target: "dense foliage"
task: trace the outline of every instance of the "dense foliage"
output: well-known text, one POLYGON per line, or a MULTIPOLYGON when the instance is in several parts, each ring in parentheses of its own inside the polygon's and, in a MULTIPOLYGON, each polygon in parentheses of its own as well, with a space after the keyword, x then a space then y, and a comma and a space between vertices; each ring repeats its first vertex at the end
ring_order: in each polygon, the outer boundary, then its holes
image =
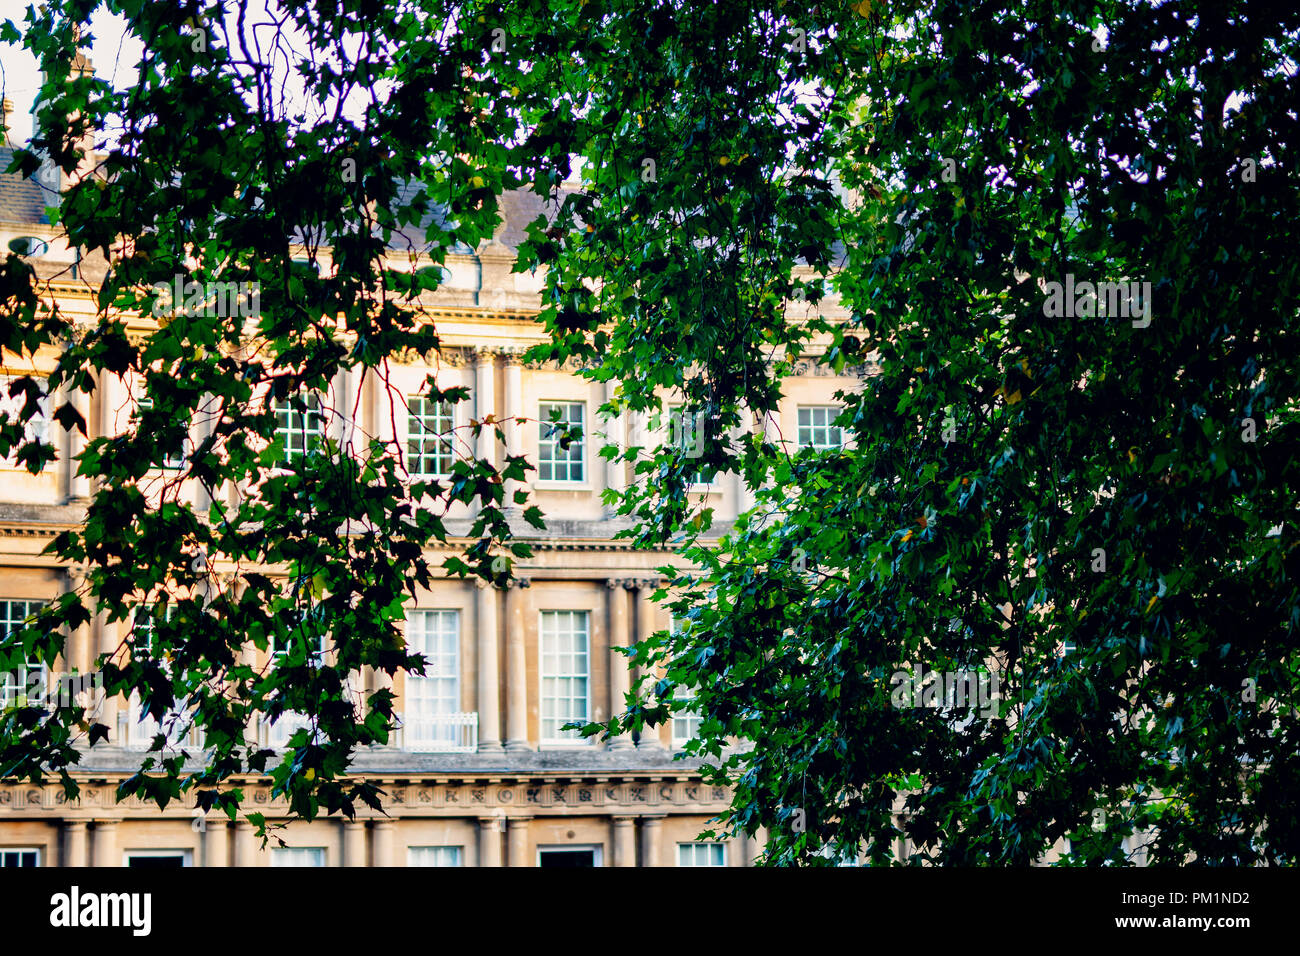
MULTIPOLYGON (((613 409, 649 413, 673 393, 705 422, 701 458, 674 447, 605 450, 635 463, 639 480, 622 503, 641 546, 678 548, 694 567, 669 589, 682 623, 636 650, 666 673, 621 720, 630 729, 669 718, 678 686, 691 688, 704 725, 694 746, 735 789, 725 827, 768 830, 771 862, 820 862, 861 846, 883 863, 906 836, 906 857, 952 863, 1027 863, 1067 837, 1073 863, 1123 862, 1142 830, 1154 861, 1294 862, 1300 854, 1296 713, 1296 385, 1296 170, 1286 151, 1295 133, 1297 13, 1249 3, 1056 2, 816 5, 588 0, 512 4, 320 0, 282 5, 289 18, 255 44, 241 6, 109 1, 147 45, 138 86, 120 91, 58 75, 94 2, 63 0, 25 33, 50 73, 40 146, 69 169, 68 115, 119 128, 105 183, 78 186, 60 213, 73 241, 105 250, 133 235, 101 291, 101 321, 87 330, 41 313, 15 260, 5 268, 4 346, 68 341, 52 383, 91 388, 94 370, 147 369, 155 406, 193 415, 215 401, 214 437, 185 466, 209 487, 261 478, 235 510, 147 502, 138 480, 168 449, 161 415, 113 446, 92 442, 81 467, 101 482, 84 531, 57 542, 63 559, 86 564, 90 592, 115 615, 164 582, 196 590, 179 604, 171 671, 128 664, 114 679, 162 703, 189 697, 216 748, 208 771, 183 781, 175 765, 129 782, 143 794, 212 793, 237 766, 245 717, 263 707, 316 708, 329 743, 301 745, 275 773, 301 813, 375 797, 339 781, 352 745, 383 737, 388 712, 381 694, 364 724, 338 703, 345 669, 408 666, 394 625, 409 563, 443 534, 436 515, 447 496, 487 500, 477 537, 502 539, 500 475, 476 460, 429 502, 399 485, 390 448, 332 447, 268 478, 273 420, 249 398, 261 383, 285 393, 329 382, 340 365, 378 375, 394 349, 437 347, 411 296, 437 277, 380 268, 381 245, 403 223, 473 245, 491 231, 498 192, 521 184, 555 195, 580 154, 584 185, 530 230, 517 269, 547 268, 543 321, 554 335, 535 357, 598 359, 591 376, 620 383, 613 409), (114 316, 175 272, 262 283, 254 349, 237 323, 178 317, 137 348, 114 316), (799 450, 763 429, 795 359, 814 344, 833 370, 870 369, 843 397, 843 448, 799 450), (304 605, 339 650, 339 667, 250 674, 236 659, 241 642, 290 634, 304 605), (897 675, 920 671, 991 673, 1000 693, 990 716, 899 701, 897 675), (717 527, 688 484, 700 470, 742 472, 758 504, 732 527, 717 527), (303 586, 290 595, 236 563, 237 587, 199 589, 198 553, 212 560, 284 563, 303 586), (339 273, 323 279, 293 263, 293 236, 331 244, 339 273), (849 321, 818 318, 828 277, 849 321), (418 182, 440 216, 404 196, 418 182), (307 94, 283 100, 290 72, 307 94)), ((25 773, 70 763, 74 712, 11 719, 2 758, 25 773)), ((46 622, 75 625, 86 613, 70 598, 46 622)), ((469 562, 488 575, 486 542, 469 562)))

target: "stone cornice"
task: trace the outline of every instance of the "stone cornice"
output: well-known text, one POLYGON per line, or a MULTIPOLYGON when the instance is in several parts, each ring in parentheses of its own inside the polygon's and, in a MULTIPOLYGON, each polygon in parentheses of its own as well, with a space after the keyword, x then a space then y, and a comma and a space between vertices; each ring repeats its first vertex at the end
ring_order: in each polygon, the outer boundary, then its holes
MULTIPOLYGON (((464 774, 357 774, 353 777, 376 785, 386 794, 381 799, 390 817, 433 816, 471 816, 485 812, 513 816, 515 811, 537 816, 570 815, 576 810, 602 815, 637 815, 642 812, 717 812, 729 804, 727 788, 706 785, 696 774, 680 769, 556 773, 512 770, 464 774)), ((115 787, 128 773, 75 774, 82 788, 78 799, 68 800, 59 785, 0 784, 0 820, 49 816, 67 820, 197 818, 196 810, 179 801, 161 812, 155 804, 134 796, 118 802, 115 787)), ((261 779, 229 781, 244 790, 243 812, 258 811, 270 817, 288 817, 287 803, 271 797, 271 786, 261 779)), ((382 815, 359 807, 358 818, 385 819, 382 815)), ((210 814, 215 819, 225 819, 221 814, 210 814)))

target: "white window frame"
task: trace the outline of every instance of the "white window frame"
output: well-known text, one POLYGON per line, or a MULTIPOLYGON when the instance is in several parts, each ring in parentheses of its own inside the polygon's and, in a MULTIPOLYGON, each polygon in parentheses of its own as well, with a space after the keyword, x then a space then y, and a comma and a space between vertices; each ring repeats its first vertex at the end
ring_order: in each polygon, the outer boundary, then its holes
MULTIPOLYGON (((273 749, 286 749, 289 745, 289 741, 299 728, 313 729, 314 715, 293 711, 283 711, 272 724, 264 713, 259 719, 263 735, 263 745, 273 749)), ((322 666, 328 651, 328 635, 323 633, 319 636, 320 644, 319 649, 309 652, 311 666, 322 666)), ((288 647, 277 650, 275 636, 269 638, 268 651, 270 667, 274 668, 280 659, 288 653, 288 647)), ((312 735, 311 743, 319 744, 324 738, 318 726, 312 735)))
POLYGON ((182 868, 189 868, 193 866, 193 851, 189 849, 172 849, 160 848, 158 849, 130 850, 123 851, 123 867, 129 867, 132 859, 174 858, 178 856, 181 860, 182 868))
MULTIPOLYGON (((700 714, 693 707, 677 711, 672 714, 672 745, 674 749, 680 750, 690 741, 698 736, 702 721, 700 714)), ((674 699, 693 702, 695 698, 691 690, 678 684, 674 691, 674 699)))
POLYGON ((587 404, 586 400, 548 399, 538 403, 538 442, 536 487, 557 489, 582 489, 590 487, 590 465, 587 452, 588 440, 587 404), (557 406, 564 412, 557 423, 570 428, 578 424, 583 434, 571 443, 568 450, 560 450, 558 439, 548 437, 552 429, 551 410, 557 406), (571 476, 575 465, 580 471, 579 477, 558 478, 554 476, 557 465, 564 465, 566 474, 571 476), (575 421, 572 415, 574 408, 581 410, 581 422, 575 421), (543 477, 543 466, 550 467, 553 477, 543 477), (545 457, 548 451, 551 457, 545 457))
MULTIPOLYGON (((688 485, 688 492, 713 493, 721 490, 719 479, 719 474, 715 471, 711 479, 703 481, 699 480, 698 470, 688 485)), ((667 412, 666 433, 664 439, 665 445, 672 441, 672 419, 674 415, 682 415, 684 420, 687 407, 685 403, 672 403, 667 406, 667 412)), ((707 436, 700 436, 701 442, 707 441, 707 436)), ((703 415, 699 419, 704 422, 703 415)))
POLYGON ((34 866, 40 868, 43 864, 43 851, 42 847, 26 846, 1 846, 0 851, 0 868, 25 868, 20 861, 20 854, 35 854, 36 860, 34 866), (10 862, 11 858, 15 858, 16 862, 10 862))
MULTIPOLYGON (((39 672, 41 676, 40 686, 42 695, 49 694, 49 669, 44 662, 34 659, 27 659, 16 672, 0 672, 0 708, 13 705, 20 695, 26 700, 26 693, 33 672, 39 672)), ((0 637, 19 629, 32 614, 49 602, 39 599, 5 598, 0 600, 0 637), (17 616, 18 605, 22 606, 21 616, 17 616)))
POLYGON ((798 450, 812 449, 819 452, 842 449, 844 445, 843 429, 832 424, 844 410, 841 406, 821 404, 822 405, 799 405, 796 410, 796 445, 798 450), (824 421, 817 421, 818 413, 825 413, 824 421), (819 441, 817 435, 825 432, 825 441, 819 441), (809 441, 804 440, 805 427, 809 431, 809 441), (803 420, 806 411, 808 415, 809 421, 806 427, 803 420), (833 440, 838 436, 838 441, 833 440))
MULTIPOLYGON (((43 443, 49 444, 51 419, 50 406, 51 402, 47 384, 42 386, 44 396, 39 403, 39 414, 24 423, 24 444, 38 439, 43 443)), ((21 414, 25 401, 23 397, 11 397, 8 389, 15 380, 29 376, 21 374, 0 373, 0 411, 8 412, 11 420, 16 421, 21 414)), ((20 471, 26 471, 26 465, 18 462, 16 457, 19 446, 15 445, 10 451, 9 455, 0 459, 0 469, 20 471)), ((30 377, 35 378, 40 385, 42 377, 33 373, 30 377)))
POLYGON ((537 866, 540 867, 543 853, 554 852, 589 851, 593 852, 593 868, 603 868, 603 846, 599 844, 552 845, 539 845, 536 850, 536 856, 537 866))
POLYGON ((323 442, 328 436, 325 412, 322 397, 313 391, 271 401, 272 409, 276 417, 275 437, 284 444, 284 456, 280 463, 282 467, 290 466, 301 459, 313 440, 323 442), (303 406, 301 410, 294 405, 300 402, 303 406))
POLYGON ((427 479, 449 477, 457 457, 454 445, 454 430, 457 425, 457 403, 445 400, 436 400, 423 395, 407 395, 406 436, 407 472, 414 477, 427 479), (423 466, 430 457, 433 461, 433 471, 423 466))
POLYGON ((271 847, 270 851, 269 866, 278 868, 299 867, 318 867, 323 868, 328 866, 328 852, 326 847, 271 847), (319 860, 319 862, 297 862, 305 859, 319 860))
POLYGON ((463 867, 465 856, 464 847, 460 845, 425 845, 423 846, 409 846, 407 853, 407 867, 463 867))
POLYGON ((592 711, 592 656, 591 649, 592 627, 592 612, 587 609, 545 609, 538 612, 538 657, 539 745, 543 747, 558 748, 591 747, 593 738, 582 738, 575 730, 566 735, 548 736, 549 723, 557 727, 576 719, 590 722, 592 711), (548 635, 548 621, 560 622, 560 615, 570 615, 570 637, 574 636, 573 621, 582 620, 584 630, 581 656, 575 649, 564 652, 548 651, 547 641, 561 636, 558 632, 548 635), (547 681, 569 681, 580 680, 584 682, 585 695, 580 698, 570 693, 562 697, 547 694, 547 681), (574 702, 583 701, 583 714, 554 717, 547 717, 547 700, 574 702), (548 658, 557 659, 565 654, 572 659, 582 656, 586 671, 580 674, 575 670, 570 672, 548 671, 548 658))
POLYGON ((407 727, 406 749, 414 749, 417 740, 409 735, 409 727, 421 717, 445 717, 454 719, 441 728, 433 721, 436 730, 432 739, 418 746, 430 745, 436 750, 459 750, 463 746, 461 726, 454 720, 461 714, 462 614, 460 609, 417 608, 407 611, 406 630, 407 649, 426 658, 426 674, 422 676, 407 673, 401 722, 407 727), (419 627, 411 627, 418 620, 419 627))
POLYGON ((677 846, 677 867, 727 867, 727 846, 726 842, 701 841, 679 842, 677 846), (712 858, 721 858, 716 860, 712 858))
MULTIPOLYGON (((311 661, 318 666, 324 662, 329 650, 329 633, 322 632, 319 636, 319 647, 315 650, 307 652, 311 661)), ((272 667, 289 652, 289 647, 277 649, 275 635, 270 635, 268 645, 268 652, 272 667)), ((294 632, 296 636, 299 629, 305 629, 308 624, 309 611, 303 611, 299 609, 300 621, 294 632)), ((310 635, 303 634, 301 639, 305 642, 310 635)))
MULTIPOLYGON (((189 449, 190 441, 187 422, 187 436, 183 443, 181 453, 175 457, 169 455, 164 458, 159 470, 172 471, 179 471, 184 468, 189 449)), ((153 405, 152 399, 137 390, 136 401, 137 413, 151 409, 153 405)))

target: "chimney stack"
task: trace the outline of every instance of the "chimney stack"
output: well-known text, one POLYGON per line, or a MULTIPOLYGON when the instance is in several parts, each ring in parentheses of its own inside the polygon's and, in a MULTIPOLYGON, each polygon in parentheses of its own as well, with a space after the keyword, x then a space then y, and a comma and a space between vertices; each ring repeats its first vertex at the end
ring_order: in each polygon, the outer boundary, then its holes
MULTIPOLYGON (((96 163, 93 131, 87 130, 80 138, 77 144, 83 152, 83 156, 72 173, 65 173, 53 164, 48 157, 44 158, 41 169, 35 175, 44 187, 59 193, 81 181, 93 172, 96 163)), ((78 49, 70 66, 69 83, 83 76, 93 75, 93 65, 86 53, 78 49)), ((37 114, 41 106, 39 93, 31 108, 33 135, 38 128, 37 114)), ((77 118, 75 114, 68 118, 73 122, 77 118)), ((42 75, 43 82, 48 79, 48 75, 42 75)), ((80 30, 77 35, 80 42, 80 30)))

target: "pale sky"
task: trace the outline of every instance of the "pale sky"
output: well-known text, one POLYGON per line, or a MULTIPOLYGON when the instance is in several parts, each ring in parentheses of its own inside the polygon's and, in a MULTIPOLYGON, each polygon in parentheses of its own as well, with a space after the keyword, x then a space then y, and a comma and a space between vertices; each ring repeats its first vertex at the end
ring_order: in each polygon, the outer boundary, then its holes
MULTIPOLYGON (((90 52, 96 75, 120 87, 132 83, 135 73, 134 68, 142 53, 142 44, 132 38, 125 39, 125 21, 120 17, 110 15, 101 7, 92 18, 90 52)), ((20 45, 0 44, 0 86, 3 96, 13 100, 16 114, 11 118, 10 140, 23 145, 31 135, 30 109, 40 85, 41 77, 35 57, 20 45)), ((21 34, 26 32, 26 12, 29 4, 20 0, 0 0, 0 22, 11 19, 21 34)))

